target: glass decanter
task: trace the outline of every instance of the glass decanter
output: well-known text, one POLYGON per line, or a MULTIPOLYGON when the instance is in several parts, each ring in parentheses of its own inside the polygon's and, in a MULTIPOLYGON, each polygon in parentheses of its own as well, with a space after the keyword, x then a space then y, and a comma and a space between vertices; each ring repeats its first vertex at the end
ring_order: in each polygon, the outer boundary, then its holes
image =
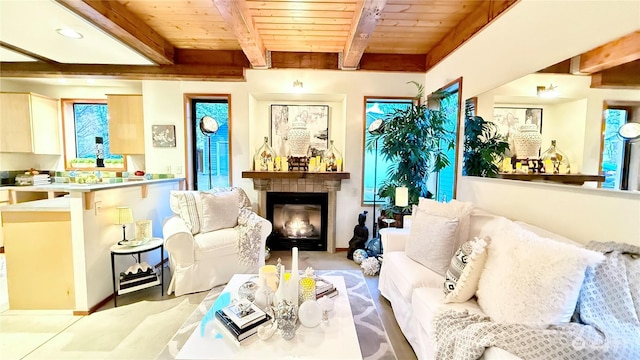
POLYGON ((268 137, 264 137, 264 142, 263 144, 254 155, 254 171, 274 171, 274 162, 276 157, 275 153, 268 143, 268 137))
POLYGON ((334 140, 330 140, 330 146, 324 153, 323 157, 323 161, 326 165, 326 171, 337 172, 342 170, 342 162, 343 160, 342 155, 336 148, 334 144, 334 140))
POLYGON ((556 144, 556 140, 552 140, 549 148, 542 153, 541 158, 545 169, 545 173, 561 174, 570 173, 570 166, 568 157, 561 150, 557 148, 556 144))

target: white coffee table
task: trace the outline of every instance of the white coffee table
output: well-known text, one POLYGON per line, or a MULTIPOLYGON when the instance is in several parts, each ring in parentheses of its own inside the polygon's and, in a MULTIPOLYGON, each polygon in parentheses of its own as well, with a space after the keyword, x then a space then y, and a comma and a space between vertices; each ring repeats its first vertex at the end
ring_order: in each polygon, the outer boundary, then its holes
MULTIPOLYGON (((206 327, 205 335, 201 337, 199 324, 175 358, 182 360, 202 360, 209 359, 214 360, 227 359, 231 360, 242 359, 272 359, 276 360, 291 359, 319 360, 324 359, 362 359, 360 348, 344 280, 341 276, 324 276, 338 288, 339 295, 333 298, 334 302, 334 310, 329 313, 329 321, 312 328, 307 328, 299 324, 294 339, 287 341, 282 338, 278 331, 268 340, 262 341, 255 336, 240 346, 223 334, 221 338, 216 336, 220 331, 215 321, 209 322, 206 327)), ((238 274, 233 277, 222 292, 229 291, 232 298, 236 297, 239 286, 253 275, 247 274, 238 274)))

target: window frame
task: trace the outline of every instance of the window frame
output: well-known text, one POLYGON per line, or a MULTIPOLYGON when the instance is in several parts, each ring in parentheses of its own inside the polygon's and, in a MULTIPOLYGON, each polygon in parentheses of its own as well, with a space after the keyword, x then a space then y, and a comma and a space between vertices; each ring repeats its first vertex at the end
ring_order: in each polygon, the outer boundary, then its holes
POLYGON ((71 167, 69 152, 72 151, 75 156, 71 158, 77 158, 77 145, 75 139, 75 127, 74 104, 103 104, 107 105, 107 99, 89 99, 67 98, 62 98, 61 100, 62 118, 63 152, 64 170, 69 171, 77 170, 84 171, 110 171, 121 172, 128 171, 127 154, 116 154, 123 156, 123 167, 112 168, 108 167, 97 167, 75 168, 71 167), (68 137, 73 139, 68 141, 68 137), (72 136, 67 136, 72 134, 72 136))
MULTIPOLYGON (((367 105, 370 100, 376 100, 392 102, 396 101, 399 103, 404 102, 414 104, 419 103, 419 100, 414 97, 408 96, 403 97, 395 96, 365 96, 363 99, 363 123, 362 136, 362 161, 361 190, 361 194, 360 198, 362 207, 373 206, 374 200, 366 201, 364 197, 365 193, 366 155, 367 151, 366 146, 366 142, 368 133, 367 116, 367 105)), ((383 205, 382 199, 375 198, 376 207, 383 205)), ((378 184, 375 184, 376 186, 375 190, 379 190, 378 184)), ((378 149, 378 156, 380 156, 380 149, 378 149)), ((385 177, 375 180, 379 181, 385 177)), ((386 169, 382 169, 382 171, 386 171, 386 169)))

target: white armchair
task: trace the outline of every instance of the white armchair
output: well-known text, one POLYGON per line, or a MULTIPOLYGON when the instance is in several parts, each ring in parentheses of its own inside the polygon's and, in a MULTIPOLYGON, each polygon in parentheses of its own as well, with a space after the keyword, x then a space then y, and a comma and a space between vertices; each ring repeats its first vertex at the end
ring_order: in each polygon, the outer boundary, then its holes
POLYGON ((226 283, 235 273, 257 273, 259 267, 265 264, 265 250, 266 240, 272 229, 272 224, 252 211, 249 199, 241 188, 221 188, 208 191, 171 191, 170 206, 175 215, 166 220, 163 226, 163 234, 165 241, 165 248, 169 255, 169 262, 172 278, 167 291, 168 295, 174 292, 176 296, 210 289, 215 286, 226 283))

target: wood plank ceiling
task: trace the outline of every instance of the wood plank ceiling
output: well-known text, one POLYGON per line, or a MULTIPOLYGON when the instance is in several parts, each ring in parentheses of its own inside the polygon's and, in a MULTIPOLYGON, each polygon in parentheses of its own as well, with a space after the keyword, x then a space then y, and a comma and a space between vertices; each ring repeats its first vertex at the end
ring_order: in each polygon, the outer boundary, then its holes
POLYGON ((244 80, 244 69, 297 68, 392 71, 426 72, 519 0, 276 0, 268 1, 246 0, 165 0, 161 1, 55 0, 156 63, 155 66, 88 65, 58 63, 41 59, 35 63, 1 63, 0 76, 102 75, 133 79, 148 78, 220 80, 244 80))

